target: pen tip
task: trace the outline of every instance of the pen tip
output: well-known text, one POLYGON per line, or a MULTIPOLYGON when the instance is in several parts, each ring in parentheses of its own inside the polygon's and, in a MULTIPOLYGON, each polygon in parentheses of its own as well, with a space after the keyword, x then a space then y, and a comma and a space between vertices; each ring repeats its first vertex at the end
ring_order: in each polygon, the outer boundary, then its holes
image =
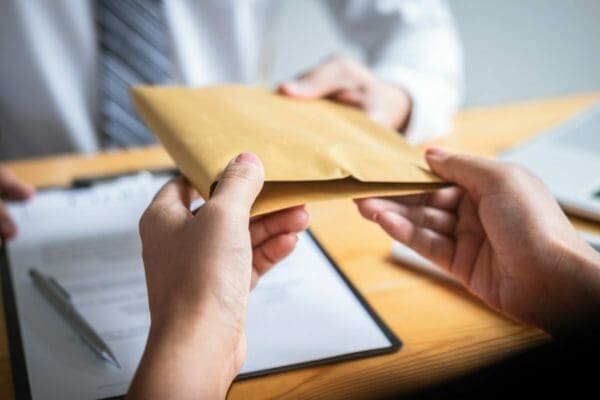
POLYGON ((120 364, 117 360, 117 359, 113 357, 113 358, 110 359, 110 362, 119 369, 121 369, 121 365, 120 364))
POLYGON ((103 358, 118 368, 121 369, 121 366, 117 359, 112 352, 108 351, 103 351, 102 354, 103 358))

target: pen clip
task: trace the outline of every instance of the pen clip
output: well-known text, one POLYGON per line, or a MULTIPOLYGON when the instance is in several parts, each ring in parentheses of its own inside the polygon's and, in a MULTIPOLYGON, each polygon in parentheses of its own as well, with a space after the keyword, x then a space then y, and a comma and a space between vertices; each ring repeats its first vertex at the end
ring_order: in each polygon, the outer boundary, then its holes
POLYGON ((48 277, 48 281, 56 291, 64 300, 69 302, 71 301, 71 297, 70 295, 63 286, 58 283, 53 277, 48 277))

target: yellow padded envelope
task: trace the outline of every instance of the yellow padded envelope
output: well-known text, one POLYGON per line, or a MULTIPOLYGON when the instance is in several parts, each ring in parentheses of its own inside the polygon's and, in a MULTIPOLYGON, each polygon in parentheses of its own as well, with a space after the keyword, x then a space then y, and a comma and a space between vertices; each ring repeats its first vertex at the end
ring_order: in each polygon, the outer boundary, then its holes
POLYGON ((337 198, 359 198, 377 196, 401 195, 429 190, 446 185, 428 171, 421 152, 407 145, 398 133, 384 128, 372 121, 361 110, 324 100, 296 100, 279 95, 263 88, 234 85, 226 85, 196 89, 181 87, 138 86, 132 89, 133 101, 136 109, 167 150, 183 173, 197 188, 204 198, 208 198, 223 169, 232 158, 244 151, 251 151, 257 154, 263 163, 265 172, 265 185, 252 210, 252 216, 296 205, 337 198))

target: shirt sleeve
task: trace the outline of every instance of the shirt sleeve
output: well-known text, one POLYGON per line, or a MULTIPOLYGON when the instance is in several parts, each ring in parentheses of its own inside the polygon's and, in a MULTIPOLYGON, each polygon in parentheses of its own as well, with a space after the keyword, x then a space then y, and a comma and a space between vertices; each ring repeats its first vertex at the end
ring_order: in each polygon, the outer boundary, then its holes
POLYGON ((366 61, 377 76, 401 87, 408 93, 412 101, 412 110, 406 133, 407 140, 412 144, 417 144, 449 133, 452 129, 452 120, 461 103, 464 89, 463 62, 462 51, 454 20, 447 4, 442 0, 325 0, 327 5, 342 34, 351 42, 361 47, 364 52, 366 61))

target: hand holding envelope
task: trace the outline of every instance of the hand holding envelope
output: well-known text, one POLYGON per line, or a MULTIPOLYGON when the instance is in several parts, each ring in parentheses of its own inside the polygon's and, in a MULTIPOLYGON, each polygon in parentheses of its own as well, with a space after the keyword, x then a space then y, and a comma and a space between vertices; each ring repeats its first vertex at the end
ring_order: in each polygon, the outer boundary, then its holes
POLYGON ((432 190, 446 185, 429 171, 421 153, 404 142, 400 135, 375 123, 359 110, 324 100, 297 100, 278 95, 264 88, 229 85, 200 88, 138 86, 132 89, 134 105, 144 120, 159 139, 183 173, 196 187, 204 198, 208 198, 222 171, 234 155, 250 150, 259 156, 265 168, 265 184, 252 209, 252 216, 306 203, 337 198, 359 198, 381 196, 401 195, 432 190))

